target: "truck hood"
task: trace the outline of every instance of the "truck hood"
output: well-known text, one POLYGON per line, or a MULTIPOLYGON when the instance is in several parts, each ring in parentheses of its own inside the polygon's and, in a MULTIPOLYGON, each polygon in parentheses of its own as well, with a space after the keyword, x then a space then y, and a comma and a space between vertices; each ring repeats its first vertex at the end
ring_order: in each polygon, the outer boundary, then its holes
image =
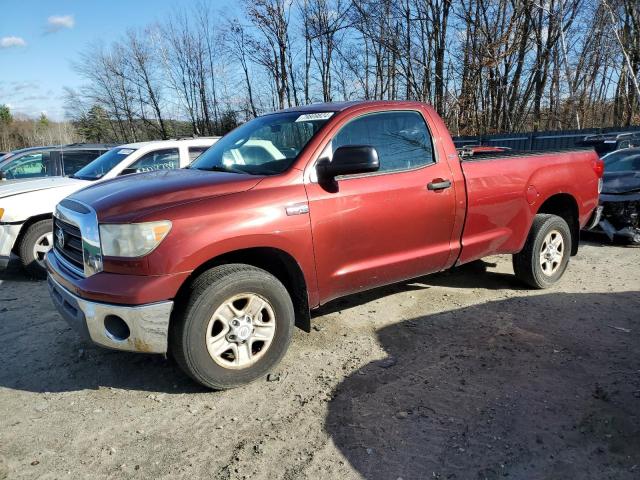
POLYGON ((602 193, 607 194, 622 194, 640 192, 640 171, 629 171, 625 172, 617 172, 605 173, 603 180, 603 184, 602 193))
POLYGON ((92 185, 71 195, 70 198, 92 206, 96 211, 100 221, 131 221, 135 218, 168 207, 201 199, 246 191, 258 184, 262 177, 224 172, 214 172, 191 169, 179 169, 175 170, 161 170, 153 172, 129 175, 92 185))
POLYGON ((44 190, 67 187, 73 185, 78 185, 79 187, 87 182, 82 180, 65 177, 49 177, 47 178, 43 178, 28 180, 18 180, 4 181, 0 182, 0 198, 10 197, 21 194, 44 190))

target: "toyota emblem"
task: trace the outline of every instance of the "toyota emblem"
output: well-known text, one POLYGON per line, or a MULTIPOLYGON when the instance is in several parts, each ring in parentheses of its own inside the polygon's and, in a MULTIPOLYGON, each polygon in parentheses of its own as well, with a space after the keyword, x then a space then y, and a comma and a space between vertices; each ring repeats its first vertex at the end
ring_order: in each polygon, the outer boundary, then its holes
POLYGON ((65 244, 65 235, 62 229, 58 228, 56 232, 56 237, 58 245, 60 248, 64 248, 65 244))

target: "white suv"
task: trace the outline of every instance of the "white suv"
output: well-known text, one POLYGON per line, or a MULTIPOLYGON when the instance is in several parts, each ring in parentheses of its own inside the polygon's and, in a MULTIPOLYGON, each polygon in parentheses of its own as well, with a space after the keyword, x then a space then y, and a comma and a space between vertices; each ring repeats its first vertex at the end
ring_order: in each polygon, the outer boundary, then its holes
POLYGON ((65 197, 95 182, 109 180, 121 175, 165 169, 181 168, 186 166, 217 141, 219 137, 209 137, 196 139, 170 140, 127 144, 112 149, 105 153, 70 177, 58 177, 6 182, 0 183, 0 268, 5 268, 9 262, 11 253, 18 255, 26 269, 34 276, 41 277, 45 275, 44 256, 53 245, 52 224, 52 215, 56 205, 65 197))

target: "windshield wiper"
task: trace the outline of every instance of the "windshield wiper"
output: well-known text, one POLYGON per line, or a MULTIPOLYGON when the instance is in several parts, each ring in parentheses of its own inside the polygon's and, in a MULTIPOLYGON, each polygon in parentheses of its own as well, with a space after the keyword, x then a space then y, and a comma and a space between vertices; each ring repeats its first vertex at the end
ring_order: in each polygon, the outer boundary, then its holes
POLYGON ((215 165, 210 167, 202 168, 196 168, 200 170, 211 171, 230 173, 245 174, 250 173, 239 169, 227 166, 219 166, 215 165))
POLYGON ((69 177, 75 179, 90 181, 93 181, 101 179, 104 174, 99 176, 81 176, 74 174, 69 177))

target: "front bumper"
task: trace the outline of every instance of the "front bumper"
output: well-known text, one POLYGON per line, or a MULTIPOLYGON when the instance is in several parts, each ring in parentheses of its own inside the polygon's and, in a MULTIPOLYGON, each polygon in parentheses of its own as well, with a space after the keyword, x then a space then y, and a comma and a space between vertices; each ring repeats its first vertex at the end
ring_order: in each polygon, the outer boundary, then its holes
POLYGON ((22 224, 0 224, 0 269, 4 269, 8 265, 10 257, 18 236, 22 227, 22 224))
POLYGON ((149 304, 134 306, 101 303, 85 300, 71 293, 48 275, 48 285, 52 301, 63 318, 86 338, 101 346, 113 349, 126 351, 163 354, 167 352, 169 320, 173 306, 173 301, 167 301, 149 304))
POLYGON ((629 194, 602 194, 600 197, 600 203, 603 208, 602 217, 599 226, 606 235, 612 240, 617 236, 626 238, 634 244, 640 244, 640 193, 633 193, 629 194))

